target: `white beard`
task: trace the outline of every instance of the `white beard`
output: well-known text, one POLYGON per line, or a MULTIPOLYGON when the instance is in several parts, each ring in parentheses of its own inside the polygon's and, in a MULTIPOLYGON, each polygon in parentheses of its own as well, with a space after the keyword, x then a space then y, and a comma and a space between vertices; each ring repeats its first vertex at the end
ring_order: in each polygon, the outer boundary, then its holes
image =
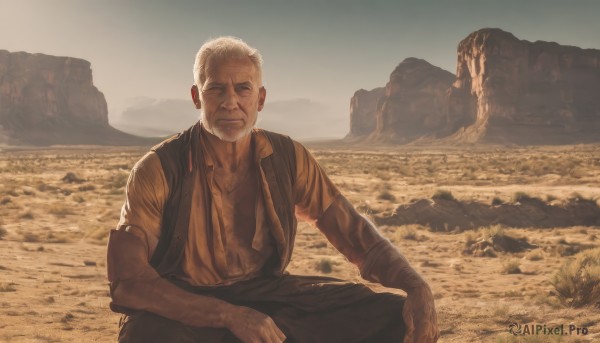
POLYGON ((222 140, 228 142, 233 143, 249 135, 256 124, 258 115, 256 115, 253 123, 247 127, 239 129, 233 132, 226 130, 222 130, 218 127, 210 127, 207 125, 207 121, 204 116, 204 114, 202 111, 201 117, 201 121, 204 125, 204 128, 210 133, 222 140))

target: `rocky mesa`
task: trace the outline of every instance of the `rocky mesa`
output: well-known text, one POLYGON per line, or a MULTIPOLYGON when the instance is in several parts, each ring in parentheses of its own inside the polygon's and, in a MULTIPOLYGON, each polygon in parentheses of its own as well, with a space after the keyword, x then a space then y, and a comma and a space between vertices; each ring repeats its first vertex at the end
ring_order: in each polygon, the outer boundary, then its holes
POLYGON ((7 144, 49 145, 56 144, 88 144, 115 145, 148 144, 147 140, 118 131, 109 125, 107 104, 103 94, 93 85, 91 63, 79 58, 53 56, 0 50, 0 143, 7 144))
POLYGON ((481 29, 467 36, 458 46, 457 77, 422 60, 411 58, 405 60, 394 70, 382 96, 375 101, 367 101, 364 93, 357 92, 351 100, 351 130, 347 137, 364 142, 391 143, 409 143, 425 138, 425 142, 452 143, 532 144, 566 144, 600 142, 600 54, 600 50, 565 46, 550 42, 520 40, 510 33, 497 29, 481 29), (371 119, 371 122, 359 121, 356 117, 371 119), (361 99, 366 106, 355 108, 361 99))
POLYGON ((372 142, 405 143, 441 131, 446 125, 446 111, 447 91, 455 79, 453 74, 431 64, 424 60, 410 57, 406 59, 399 64, 391 74, 389 81, 384 88, 379 88, 369 91, 361 90, 355 93, 351 101, 350 132, 345 139, 352 140, 364 140, 372 142))
POLYGON ((458 46, 457 78, 449 92, 448 124, 450 131, 454 131, 451 140, 462 142, 512 143, 517 144, 567 144, 600 141, 600 50, 586 49, 549 42, 520 40, 510 33, 499 29, 482 29, 467 36, 458 46))

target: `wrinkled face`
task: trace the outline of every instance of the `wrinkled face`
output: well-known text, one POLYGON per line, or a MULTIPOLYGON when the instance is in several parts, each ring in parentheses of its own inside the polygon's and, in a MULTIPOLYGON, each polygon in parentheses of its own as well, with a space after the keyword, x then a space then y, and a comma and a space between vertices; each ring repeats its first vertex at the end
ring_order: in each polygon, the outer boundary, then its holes
POLYGON ((266 90, 262 87, 260 75, 250 60, 246 58, 236 59, 209 61, 206 70, 206 79, 200 91, 200 99, 202 111, 201 119, 205 128, 214 135, 227 142, 234 142, 249 134, 257 121, 258 112, 262 110, 266 95, 266 90))

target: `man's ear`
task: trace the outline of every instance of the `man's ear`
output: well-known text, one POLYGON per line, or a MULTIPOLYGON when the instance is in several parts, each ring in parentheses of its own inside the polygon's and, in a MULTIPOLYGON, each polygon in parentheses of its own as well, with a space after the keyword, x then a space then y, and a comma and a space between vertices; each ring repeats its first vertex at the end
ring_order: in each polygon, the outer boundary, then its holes
POLYGON ((199 91, 197 85, 193 85, 191 88, 191 94, 192 100, 196 108, 197 109, 201 109, 201 104, 199 95, 199 91))
POLYGON ((258 110, 259 112, 263 109, 266 97, 266 90, 264 87, 260 87, 259 92, 258 110))

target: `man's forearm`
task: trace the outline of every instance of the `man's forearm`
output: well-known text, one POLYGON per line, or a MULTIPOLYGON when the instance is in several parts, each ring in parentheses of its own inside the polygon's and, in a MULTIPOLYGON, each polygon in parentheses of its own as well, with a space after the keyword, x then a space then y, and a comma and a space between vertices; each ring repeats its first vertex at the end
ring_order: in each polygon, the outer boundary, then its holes
POLYGON ((410 265, 407 259, 387 240, 383 239, 374 246, 367 252, 364 262, 360 267, 362 277, 370 281, 377 282, 387 287, 401 289, 407 291, 427 284, 423 279, 410 265))
POLYGON ((111 283, 111 294, 114 304, 133 309, 148 311, 185 324, 200 327, 227 327, 228 317, 234 310, 235 306, 219 299, 195 294, 185 291, 160 276, 148 263, 147 250, 142 240, 132 233, 121 230, 113 230, 109 239, 108 256, 108 276, 111 283))
POLYGON ((419 274, 412 268, 408 262, 392 244, 378 232, 373 223, 356 211, 354 207, 340 194, 320 218, 315 223, 333 245, 353 263, 358 267, 363 278, 367 280, 380 283, 384 286, 406 290, 422 286, 426 284, 419 274))

